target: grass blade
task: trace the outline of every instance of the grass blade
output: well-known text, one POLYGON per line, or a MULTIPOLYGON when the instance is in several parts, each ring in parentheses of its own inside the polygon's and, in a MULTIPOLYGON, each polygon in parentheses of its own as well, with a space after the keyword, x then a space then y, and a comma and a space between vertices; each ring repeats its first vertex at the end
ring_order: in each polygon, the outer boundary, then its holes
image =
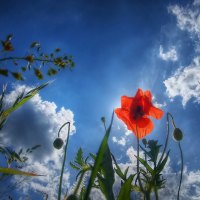
POLYGON ((23 171, 10 168, 4 168, 0 167, 0 173, 12 175, 16 175, 31 176, 42 176, 44 175, 39 175, 35 173, 32 173, 23 171))
POLYGON ((109 127, 102 141, 98 151, 96 159, 94 165, 90 178, 87 188, 86 193, 84 199, 84 200, 88 200, 89 199, 89 195, 92 188, 92 186, 96 177, 100 166, 103 159, 103 156, 105 151, 107 147, 107 145, 108 139, 110 134, 113 121, 114 116, 114 112, 113 111, 111 122, 109 127))

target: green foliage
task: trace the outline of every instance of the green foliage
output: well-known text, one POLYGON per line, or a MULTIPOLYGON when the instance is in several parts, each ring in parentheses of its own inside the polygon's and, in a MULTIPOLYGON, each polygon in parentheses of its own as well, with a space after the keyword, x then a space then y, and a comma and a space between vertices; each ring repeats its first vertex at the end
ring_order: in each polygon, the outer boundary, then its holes
MULTIPOLYGON (((74 69, 75 64, 72 56, 60 55, 61 50, 60 48, 56 48, 52 53, 48 54, 43 52, 40 43, 36 41, 35 41, 30 45, 29 50, 30 53, 28 55, 18 56, 13 56, 13 52, 11 56, 4 57, 0 57, 0 61, 1 65, 0 70, 0 75, 7 77, 11 74, 13 78, 17 80, 24 80, 23 73, 24 73, 33 69, 34 73, 35 76, 40 80, 44 78, 44 75, 50 76, 54 76, 55 75, 60 71, 67 68, 70 70, 74 69), (9 66, 11 65, 15 65, 15 69, 14 66, 11 71, 9 67, 4 66, 9 64, 9 66), (17 69, 16 72, 12 70, 17 69)), ((12 34, 11 34, 6 37, 6 39, 1 41, 1 43, 2 51, 7 53, 8 54, 14 51, 14 50, 12 42, 12 34)))
POLYGON ((103 159, 104 153, 107 147, 107 145, 108 139, 110 134, 113 121, 114 115, 114 114, 113 112, 111 122, 109 127, 102 141, 98 151, 94 165, 89 181, 86 191, 85 197, 84 200, 87 200, 88 198, 93 185, 96 177, 98 173, 99 169, 103 159))
POLYGON ((31 176, 41 176, 43 175, 39 175, 35 173, 32 173, 19 170, 10 168, 4 168, 0 167, 0 173, 2 173, 8 175, 16 175, 31 176))
POLYGON ((132 188, 132 183, 134 176, 135 175, 130 175, 128 179, 125 181, 120 190, 119 194, 117 198, 117 200, 123 200, 128 199, 126 200, 131 199, 131 197, 131 195, 130 197, 132 188))
POLYGON ((114 171, 112 162, 111 153, 108 144, 107 144, 105 148, 105 152, 104 152, 102 161, 99 169, 99 173, 97 175, 97 181, 100 187, 99 187, 106 198, 106 199, 110 200, 114 200, 113 188, 112 190, 112 188, 115 180, 114 175, 114 171))
MULTIPOLYGON (((33 89, 26 93, 27 94, 22 93, 18 96, 12 106, 11 106, 5 110, 3 110, 3 107, 0 114, 0 123, 3 119, 4 120, 13 112, 20 107, 29 100, 33 97, 42 89, 48 85, 50 83, 47 83, 43 84, 33 89)), ((4 90, 0 100, 0 102, 1 100, 3 105, 3 101, 5 90, 4 90)))

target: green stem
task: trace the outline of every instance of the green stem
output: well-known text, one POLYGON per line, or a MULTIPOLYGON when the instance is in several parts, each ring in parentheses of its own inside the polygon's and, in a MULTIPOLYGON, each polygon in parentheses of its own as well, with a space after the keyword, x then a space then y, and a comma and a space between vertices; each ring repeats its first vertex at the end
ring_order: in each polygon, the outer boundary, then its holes
POLYGON ((158 163, 159 166, 160 164, 161 163, 163 158, 166 151, 167 145, 168 145, 169 135, 169 131, 170 133, 169 128, 169 115, 171 117, 172 123, 175 128, 176 128, 173 117, 168 111, 167 116, 167 136, 166 137, 164 149, 158 163))
POLYGON ((183 154, 180 142, 178 143, 181 156, 181 170, 180 179, 178 191, 177 198, 177 200, 179 200, 179 198, 180 190, 182 181, 183 167, 183 154))
POLYGON ((154 191, 156 199, 156 200, 160 199, 158 197, 158 192, 156 187, 155 186, 154 191))
MULTIPOLYGON (((9 60, 26 60, 26 57, 7 57, 5 58, 1 58, 0 61, 1 62, 9 60)), ((33 61, 50 62, 52 63, 55 61, 53 60, 47 59, 33 58, 33 61)))
POLYGON ((75 197, 77 194, 80 186, 85 173, 85 171, 82 173, 81 174, 76 187, 74 193, 75 197))
POLYGON ((136 123, 136 131, 137 145, 137 176, 140 188, 143 193, 144 191, 140 177, 139 168, 139 143, 138 128, 136 123))
POLYGON ((68 144, 69 139, 70 127, 70 122, 65 122, 67 123, 63 124, 59 130, 58 135, 59 137, 59 134, 62 128, 67 124, 68 124, 68 133, 65 147, 64 152, 64 156, 62 166, 61 172, 59 185, 58 196, 58 200, 62 199, 61 198, 62 183, 64 170, 65 163, 66 159, 66 155, 68 144))

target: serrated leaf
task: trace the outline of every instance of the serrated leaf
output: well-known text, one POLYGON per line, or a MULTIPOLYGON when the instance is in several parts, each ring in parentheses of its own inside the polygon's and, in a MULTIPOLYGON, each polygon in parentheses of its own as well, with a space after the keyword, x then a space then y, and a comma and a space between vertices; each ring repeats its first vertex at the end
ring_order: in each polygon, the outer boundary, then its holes
POLYGON ((82 148, 79 148, 79 149, 76 156, 75 161, 75 162, 81 166, 83 166, 84 162, 83 161, 83 153, 82 148))
POLYGON ((95 155, 91 153, 90 152, 90 156, 94 161, 96 159, 96 155, 95 155))
POLYGON ((36 145, 32 147, 31 150, 34 150, 42 146, 40 145, 36 145))
POLYGON ((21 148, 18 153, 20 155, 23 151, 23 149, 21 148))
POLYGON ((73 169, 80 170, 81 170, 81 168, 77 166, 71 162, 70 161, 70 165, 73 169))

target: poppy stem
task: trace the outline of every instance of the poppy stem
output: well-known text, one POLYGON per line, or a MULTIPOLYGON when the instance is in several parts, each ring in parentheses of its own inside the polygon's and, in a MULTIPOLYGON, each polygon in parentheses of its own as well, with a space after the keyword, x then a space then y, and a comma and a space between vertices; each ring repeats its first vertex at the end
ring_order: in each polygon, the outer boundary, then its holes
POLYGON ((141 190, 145 195, 144 191, 140 177, 139 166, 139 143, 138 128, 136 123, 136 131, 137 145, 137 176, 139 184, 141 190))
POLYGON ((64 156, 62 166, 61 172, 59 185, 58 196, 58 200, 62 199, 61 198, 62 183, 64 170, 66 158, 66 156, 68 145, 69 138, 70 128, 70 122, 67 122, 63 124, 59 130, 58 135, 58 137, 61 130, 64 126, 68 124, 68 133, 66 141, 66 143, 64 151, 64 156))
POLYGON ((183 167, 183 154, 180 142, 179 140, 179 143, 178 143, 181 156, 181 170, 180 179, 178 191, 177 198, 177 200, 179 200, 179 198, 180 190, 182 181, 183 167))
POLYGON ((158 163, 159 166, 160 164, 161 163, 163 158, 166 151, 167 145, 168 145, 169 135, 170 130, 169 129, 169 115, 171 117, 172 123, 175 128, 176 128, 174 120, 172 115, 168 112, 167 113, 167 136, 166 137, 164 149, 158 163))

